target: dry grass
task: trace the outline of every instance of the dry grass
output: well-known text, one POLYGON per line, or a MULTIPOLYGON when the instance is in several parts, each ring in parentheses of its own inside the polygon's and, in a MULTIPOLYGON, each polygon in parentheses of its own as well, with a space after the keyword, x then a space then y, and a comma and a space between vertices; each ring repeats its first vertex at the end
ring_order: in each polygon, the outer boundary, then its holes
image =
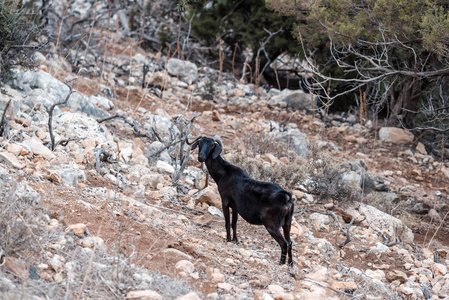
MULTIPOLYGON (((17 181, 8 175, 0 175, 0 234, 0 249, 4 251, 4 257, 9 257, 23 265, 31 272, 37 270, 38 278, 25 278, 17 275, 5 267, 0 267, 0 298, 8 297, 12 299, 31 299, 32 295, 47 299, 76 299, 79 295, 80 299, 123 299, 130 290, 149 289, 157 291, 165 299, 173 299, 190 291, 189 287, 182 282, 139 267, 131 263, 135 253, 124 253, 117 246, 109 249, 115 249, 112 254, 106 247, 96 247, 92 248, 79 246, 82 238, 70 233, 64 232, 60 225, 50 226, 49 212, 39 204, 40 196, 27 185, 17 181), (63 258, 61 270, 55 271, 52 265, 52 260, 57 255, 63 258)), ((115 244, 120 242, 120 237, 116 238, 115 244)))
POLYGON ((342 173, 338 168, 331 153, 320 148, 315 142, 308 142, 309 155, 306 159, 292 151, 289 146, 282 142, 272 140, 266 136, 258 135, 253 135, 244 137, 244 144, 247 154, 234 154, 230 162, 242 168, 248 175, 257 180, 277 183, 285 189, 290 190, 303 186, 317 194, 321 200, 332 199, 338 201, 360 201, 362 196, 360 189, 350 185, 342 180, 342 173), (271 154, 279 158, 284 157, 288 157, 289 163, 285 164, 281 163, 270 164, 264 157, 265 154, 271 154))

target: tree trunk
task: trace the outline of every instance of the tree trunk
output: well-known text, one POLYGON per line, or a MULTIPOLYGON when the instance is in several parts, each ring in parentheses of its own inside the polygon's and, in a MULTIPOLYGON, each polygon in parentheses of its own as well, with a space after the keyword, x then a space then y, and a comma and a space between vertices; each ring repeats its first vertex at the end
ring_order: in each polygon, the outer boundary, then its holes
POLYGON ((400 93, 398 98, 392 109, 391 114, 387 122, 387 126, 395 126, 399 125, 404 126, 407 128, 412 128, 414 125, 414 119, 417 113, 416 108, 417 107, 416 102, 418 97, 420 93, 420 80, 413 78, 405 84, 400 93))

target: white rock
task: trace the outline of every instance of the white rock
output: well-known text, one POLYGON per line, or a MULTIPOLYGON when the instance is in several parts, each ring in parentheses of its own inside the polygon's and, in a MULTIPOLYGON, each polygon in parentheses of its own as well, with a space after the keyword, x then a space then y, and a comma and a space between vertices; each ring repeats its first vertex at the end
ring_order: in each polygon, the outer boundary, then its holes
POLYGON ((414 139, 414 135, 410 132, 406 130, 400 128, 392 127, 382 127, 379 131, 379 139, 383 141, 399 144, 411 143, 414 139))
POLYGON ((174 167, 167 163, 167 162, 159 160, 156 165, 157 169, 161 172, 168 174, 173 175, 175 171, 174 167))
POLYGON ((55 155, 50 149, 43 145, 42 141, 41 140, 34 137, 33 138, 23 141, 23 144, 28 146, 34 154, 41 156, 48 160, 53 158, 56 156, 55 155))
POLYGON ((181 260, 175 265, 175 269, 179 272, 178 273, 182 272, 187 276, 194 272, 194 264, 187 260, 181 260))
POLYGON ((201 300, 201 299, 198 294, 194 292, 191 292, 187 294, 176 298, 176 300, 201 300))

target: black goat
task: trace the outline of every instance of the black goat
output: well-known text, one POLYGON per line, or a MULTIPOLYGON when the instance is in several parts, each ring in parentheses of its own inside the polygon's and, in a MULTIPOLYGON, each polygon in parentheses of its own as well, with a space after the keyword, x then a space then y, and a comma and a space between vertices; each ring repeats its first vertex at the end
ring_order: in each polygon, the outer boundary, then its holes
POLYGON ((233 236, 232 241, 238 243, 236 231, 238 214, 244 219, 251 224, 258 225, 264 225, 267 230, 270 234, 279 244, 281 248, 281 255, 280 264, 285 264, 288 253, 288 264, 293 266, 292 253, 292 243, 290 237, 291 224, 294 207, 291 194, 282 189, 279 185, 265 182, 257 181, 249 177, 242 169, 227 162, 220 156, 223 147, 220 139, 201 136, 192 141, 187 143, 192 146, 192 150, 199 146, 198 160, 205 163, 209 173, 217 184, 219 192, 221 197, 227 235, 227 241, 231 241, 230 228, 230 213, 229 208, 232 208, 232 222, 233 236), (281 227, 283 228, 284 236, 280 232, 281 227))

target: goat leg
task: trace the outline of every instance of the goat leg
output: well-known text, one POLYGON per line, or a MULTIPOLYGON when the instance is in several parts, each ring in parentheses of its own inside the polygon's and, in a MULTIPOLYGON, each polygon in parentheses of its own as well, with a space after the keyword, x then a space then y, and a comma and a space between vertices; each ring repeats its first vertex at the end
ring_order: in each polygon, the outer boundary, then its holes
POLYGON ((238 244, 238 240, 236 230, 237 226, 238 214, 237 209, 233 207, 232 210, 232 223, 233 237, 232 241, 238 244))
POLYGON ((230 220, 230 213, 229 208, 230 210, 229 204, 223 200, 222 203, 222 207, 225 220, 226 236, 227 236, 226 238, 227 242, 231 242, 231 235, 230 231, 231 227, 230 220))
MULTIPOLYGON (((268 226, 264 224, 267 230, 273 238, 277 241, 281 248, 281 253, 280 264, 282 265, 286 263, 286 259, 288 250, 288 243, 284 237, 282 235, 280 231, 280 226, 278 227, 272 226, 268 226)), ((290 264, 290 260, 289 258, 289 262, 290 264)))
POLYGON ((288 265, 291 266, 293 266, 292 252, 292 242, 290 236, 291 224, 292 222, 293 208, 292 208, 290 213, 285 217, 285 223, 283 226, 283 231, 285 239, 287 242, 288 261, 288 265))

